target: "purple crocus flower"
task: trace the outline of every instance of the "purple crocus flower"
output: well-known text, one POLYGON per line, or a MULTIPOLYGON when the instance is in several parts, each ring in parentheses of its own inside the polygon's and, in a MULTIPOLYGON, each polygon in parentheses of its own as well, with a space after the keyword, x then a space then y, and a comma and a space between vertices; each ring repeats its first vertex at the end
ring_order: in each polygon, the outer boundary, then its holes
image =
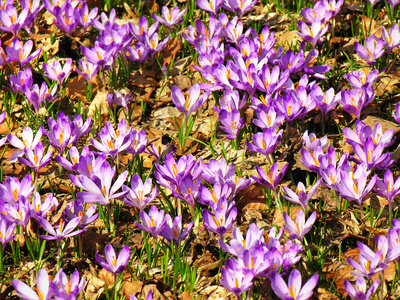
POLYGON ((237 214, 237 209, 232 202, 229 206, 226 199, 223 199, 220 204, 214 212, 211 212, 205 209, 202 211, 202 215, 204 222, 205 227, 211 232, 218 234, 221 239, 222 239, 226 232, 231 229, 236 218, 237 214))
POLYGON ((276 66, 271 69, 265 64, 260 71, 258 76, 254 76, 256 87, 260 90, 269 94, 273 94, 281 90, 284 85, 286 84, 289 79, 290 74, 287 70, 282 73, 279 67, 280 66, 276 66))
POLYGON ((366 163, 368 168, 370 169, 374 168, 379 169, 385 169, 391 166, 394 162, 394 160, 391 160, 391 153, 387 153, 383 154, 384 144, 380 143, 377 146, 374 142, 372 137, 368 137, 362 149, 360 145, 356 144, 353 145, 353 149, 355 153, 359 159, 355 159, 356 162, 359 163, 363 162, 366 163))
POLYGON ((127 58, 135 62, 142 64, 146 61, 147 58, 149 58, 150 52, 148 48, 143 43, 139 42, 138 42, 135 44, 135 48, 128 46, 126 49, 129 55, 126 55, 127 58))
POLYGON ((83 119, 81 115, 77 114, 74 119, 74 120, 72 124, 73 135, 75 136, 75 145, 78 145, 78 143, 82 136, 83 136, 88 133, 91 129, 93 124, 93 120, 91 118, 87 118, 85 122, 83 122, 83 119))
POLYGON ((113 62, 113 57, 115 53, 115 45, 114 43, 110 44, 103 49, 98 41, 96 41, 93 48, 89 48, 82 45, 81 48, 82 53, 85 55, 87 61, 104 69, 105 68, 113 62))
POLYGON ((122 189, 124 192, 129 191, 126 195, 124 200, 126 205, 133 206, 137 207, 141 211, 152 201, 157 197, 158 190, 156 186, 152 191, 152 181, 149 177, 143 184, 143 182, 139 175, 135 174, 132 178, 131 183, 131 188, 125 185, 122 186, 122 189))
POLYGON ((77 18, 76 20, 75 8, 71 3, 67 2, 66 3, 61 10, 58 6, 54 11, 55 18, 54 19, 54 24, 62 31, 67 33, 67 34, 71 35, 78 25, 79 24, 77 18))
POLYGON ((341 95, 341 103, 345 111, 349 113, 354 115, 358 119, 360 119, 362 109, 370 102, 375 98, 375 92, 372 88, 368 88, 364 90, 356 89, 352 89, 348 91, 342 90, 341 95))
POLYGON ((173 102, 176 106, 178 110, 184 114, 187 120, 190 114, 194 112, 202 105, 207 101, 209 95, 208 91, 200 96, 200 88, 199 84, 196 84, 191 87, 185 96, 178 87, 174 85, 171 89, 171 97, 173 102))
POLYGON ((316 219, 316 212, 314 211, 307 220, 306 222, 305 220, 305 216, 303 210, 299 210, 297 213, 296 219, 295 223, 284 211, 283 214, 283 218, 286 224, 284 225, 284 229, 290 233, 289 239, 297 239, 302 242, 303 240, 304 235, 311 229, 316 219))
POLYGON ((308 202, 314 195, 316 192, 320 182, 318 179, 317 182, 312 186, 307 195, 306 189, 303 183, 299 182, 297 185, 296 192, 294 192, 290 189, 287 187, 283 186, 283 188, 287 196, 283 195, 283 197, 292 202, 296 204, 298 204, 302 206, 303 210, 305 210, 308 202))
POLYGON ((204 205, 209 206, 214 210, 216 210, 219 203, 222 199, 226 199, 229 203, 233 198, 234 196, 233 192, 234 192, 232 187, 231 187, 230 183, 226 182, 225 183, 215 182, 211 190, 206 187, 202 185, 199 188, 198 197, 200 198, 196 201, 204 205))
POLYGON ((70 220, 65 226, 65 220, 61 218, 54 228, 46 219, 38 217, 38 221, 40 225, 44 230, 50 234, 48 235, 39 235, 40 238, 46 240, 56 240, 59 242, 64 239, 69 237, 73 237, 78 235, 87 230, 85 229, 81 229, 74 231, 81 221, 81 217, 77 217, 70 220))
MULTIPOLYGON (((150 290, 147 295, 145 300, 153 300, 153 292, 154 291, 150 290)), ((138 299, 135 295, 131 294, 130 297, 130 299, 128 300, 138 300, 138 299)))
MULTIPOLYGON (((42 103, 46 100, 51 103, 52 99, 48 98, 50 96, 48 88, 46 81, 42 82, 40 88, 38 84, 34 84, 31 88, 25 87, 24 88, 23 92, 25 95, 29 103, 31 103, 36 113, 39 113, 40 108, 41 104, 42 103)), ((50 94, 54 94, 57 88, 56 84, 50 94)))
POLYGON ((248 142, 245 143, 250 151, 257 152, 263 154, 267 156, 274 151, 276 147, 279 143, 281 139, 283 133, 282 129, 277 132, 274 128, 267 128, 269 129, 265 129, 262 133, 257 133, 252 136, 252 140, 254 144, 254 145, 248 142))
POLYGON ((78 187, 85 190, 77 193, 77 197, 82 201, 88 203, 92 203, 96 202, 101 205, 107 205, 110 203, 111 199, 115 199, 123 197, 128 193, 128 191, 118 192, 116 191, 123 185, 129 173, 125 171, 119 175, 119 176, 111 187, 112 181, 115 175, 116 169, 115 167, 111 168, 108 162, 104 161, 101 166, 99 172, 95 174, 97 178, 92 179, 84 175, 73 176, 71 173, 69 177, 74 184, 78 187))
POLYGON ((298 22, 298 27, 300 31, 301 32, 297 32, 298 35, 306 41, 310 42, 310 43, 314 49, 316 45, 316 44, 321 42, 321 37, 326 33, 329 28, 329 24, 323 27, 323 23, 318 20, 312 23, 310 27, 307 26, 307 24, 300 20, 298 22))
POLYGON ((131 143, 130 138, 131 132, 131 128, 128 129, 126 119, 124 118, 119 122, 117 130, 114 129, 110 122, 106 121, 105 126, 101 129, 100 134, 96 133, 96 136, 102 141, 100 142, 90 137, 91 144, 100 151, 96 154, 104 154, 108 156, 115 157, 119 153, 125 150, 129 147, 131 143))
POLYGON ((11 284, 17 292, 16 295, 23 300, 50 300, 53 296, 53 289, 50 288, 50 282, 48 274, 45 268, 38 270, 36 281, 38 287, 34 290, 20 280, 16 279, 12 280, 11 284))
POLYGON ((178 244, 181 241, 185 240, 187 236, 192 228, 194 224, 194 222, 189 223, 185 229, 186 230, 182 230, 182 215, 176 216, 172 222, 171 218, 168 214, 164 217, 166 221, 160 233, 160 235, 164 237, 169 244, 172 238, 174 244, 178 244))
POLYGON ((192 155, 182 156, 177 162, 171 154, 167 154, 164 159, 165 166, 158 164, 157 163, 156 167, 158 171, 154 173, 158 183, 162 186, 174 190, 180 186, 181 182, 187 175, 191 174, 192 180, 196 180, 200 177, 202 173, 202 167, 201 169, 202 160, 196 161, 192 155))
POLYGON ((84 31, 86 31, 88 27, 92 25, 94 20, 97 20, 98 8, 96 7, 89 11, 89 8, 87 3, 83 3, 81 7, 82 8, 76 8, 74 14, 75 14, 75 18, 79 25, 83 26, 84 31))
POLYGON ((380 282, 379 278, 377 278, 369 288, 367 291, 367 286, 364 278, 362 277, 358 277, 355 283, 355 287, 346 279, 343 280, 343 284, 346 290, 350 297, 351 298, 355 300, 369 300, 375 292, 378 287, 380 282))
POLYGON ((400 0, 385 0, 389 5, 391 10, 393 10, 395 6, 397 6, 400 2, 400 0))
POLYGON ((216 16, 219 14, 217 14, 218 10, 222 7, 224 1, 222 0, 198 0, 196 3, 196 4, 199 8, 216 16))
POLYGON ((91 206, 85 211, 85 209, 82 202, 78 199, 77 200, 70 203, 68 205, 63 212, 63 216, 67 219, 70 220, 74 219, 76 217, 80 217, 81 219, 78 225, 81 229, 85 228, 85 227, 94 222, 98 219, 99 215, 100 214, 95 214, 97 208, 96 204, 91 206), (73 207, 74 212, 72 214, 71 209, 73 207))
POLYGON ((393 49, 394 48, 400 46, 400 36, 399 27, 397 23, 395 23, 391 28, 388 33, 383 25, 381 28, 382 36, 382 37, 386 50, 389 56, 393 49))
POLYGON ((95 255, 97 262, 107 271, 113 274, 115 279, 117 275, 117 274, 122 273, 124 270, 130 259, 130 253, 129 246, 125 245, 121 250, 118 255, 118 258, 117 256, 114 249, 112 245, 108 244, 105 247, 105 254, 106 262, 97 252, 95 255))
POLYGON ((130 139, 131 143, 127 150, 129 152, 134 156, 144 152, 148 143, 148 138, 147 140, 146 134, 144 130, 142 130, 138 132, 136 130, 132 130, 131 133, 130 139))
POLYGON ((374 185, 378 175, 374 175, 367 184, 367 175, 362 172, 359 178, 353 178, 348 174, 344 171, 341 171, 340 174, 341 182, 336 185, 337 189, 341 196, 348 200, 352 201, 356 201, 360 205, 361 205, 363 198, 370 192, 374 185))
POLYGON ((230 254, 238 257, 242 253, 246 250, 256 249, 262 244, 264 243, 264 239, 263 234, 264 230, 262 228, 261 231, 255 223, 251 223, 246 233, 246 237, 244 238, 238 227, 233 226, 232 233, 232 238, 229 245, 220 239, 218 240, 219 244, 224 251, 230 254))
POLYGON ((246 12, 247 12, 251 10, 258 1, 259 0, 225 0, 223 4, 223 7, 228 10, 234 13, 237 12, 240 19, 246 12))
POLYGON ((252 180, 253 179, 260 184, 271 189, 276 192, 276 190, 280 182, 286 173, 289 163, 286 163, 282 168, 280 172, 278 172, 278 167, 277 163, 274 163, 270 168, 267 174, 261 167, 257 166, 256 167, 258 173, 260 177, 251 176, 252 180))
POLYGON ((347 258, 348 263, 354 268, 357 270, 351 273, 352 275, 365 277, 371 280, 372 276, 381 272, 388 266, 386 265, 381 263, 381 258, 384 250, 380 250, 374 255, 375 256, 371 259, 366 258, 360 251, 359 258, 359 263, 358 263, 354 260, 350 258, 347 258))
POLYGON ((25 147, 27 147, 33 150, 39 142, 42 136, 42 131, 39 127, 39 129, 34 137, 33 132, 30 127, 25 127, 22 132, 22 140, 18 138, 18 137, 12 134, 8 134, 7 137, 9 143, 13 146, 17 148, 18 148, 11 156, 10 161, 13 162, 17 161, 18 157, 23 156, 25 147))
POLYGON ((77 73, 83 77, 87 80, 89 84, 91 83, 93 79, 98 73, 99 66, 96 64, 94 64, 83 59, 80 59, 79 62, 80 68, 81 66, 82 71, 79 70, 79 68, 76 68, 77 73))
POLYGON ((156 241, 158 234, 159 236, 165 224, 166 220, 165 216, 164 215, 164 210, 159 211, 155 205, 154 205, 150 207, 149 214, 148 214, 144 211, 143 210, 139 212, 140 217, 142 221, 143 225, 137 222, 135 222, 135 224, 138 228, 151 234, 156 241))
POLYGON ((146 33, 143 34, 144 41, 143 43, 148 49, 152 56, 154 56, 154 54, 162 50, 169 40, 171 36, 167 36, 162 42, 159 41, 159 37, 157 32, 150 36, 146 33))
POLYGON ((356 42, 354 44, 354 48, 357 53, 361 59, 366 60, 367 64, 372 65, 376 62, 376 59, 380 58, 384 53, 384 48, 383 50, 384 43, 382 39, 378 39, 376 42, 372 37, 367 37, 365 41, 365 47, 363 47, 360 43, 356 42))
POLYGON ((75 299, 85 286, 85 279, 83 278, 80 280, 79 270, 74 271, 69 280, 67 276, 64 272, 62 267, 57 273, 54 278, 52 282, 50 283, 50 287, 54 293, 54 297, 57 299, 66 299, 70 300, 75 299))
POLYGON ((158 31, 159 22, 156 22, 149 27, 148 24, 147 18, 143 15, 139 20, 138 25, 137 27, 131 23, 129 23, 129 28, 132 34, 136 40, 142 43, 144 43, 144 35, 145 33, 151 36, 156 32, 158 31))
POLYGON ((285 119, 285 117, 283 114, 279 114, 280 111, 276 111, 275 107, 270 107, 267 112, 260 108, 257 108, 256 112, 257 116, 257 119, 253 119, 253 123, 257 126, 264 130, 265 129, 270 128, 274 128, 276 129, 280 127, 285 119))
POLYGON ((322 2, 326 8, 326 9, 331 11, 332 13, 332 18, 334 18, 340 11, 342 7, 344 0, 340 0, 336 1, 337 0, 322 0, 322 2))
POLYGON ((34 191, 36 187, 32 183, 32 178, 30 174, 28 174, 19 182, 18 178, 9 176, 6 178, 4 183, 0 183, 0 190, 1 200, 8 204, 13 205, 19 200, 23 198, 29 198, 34 191))
POLYGON ((162 19, 159 15, 152 14, 152 17, 158 22, 168 27, 170 32, 172 32, 172 26, 181 23, 183 20, 182 16, 186 13, 186 9, 183 9, 181 12, 178 6, 174 7, 171 11, 169 8, 165 6, 164 5, 161 9, 162 19))
POLYGON ((308 134, 308 130, 306 130, 303 135, 302 137, 303 143, 303 147, 309 151, 314 151, 317 147, 321 147, 325 152, 328 146, 329 147, 330 144, 328 140, 327 136, 325 136, 319 139, 319 137, 318 139, 314 133, 312 133, 308 134))
POLYGON ((379 72, 380 71, 376 69, 372 71, 368 70, 370 69, 363 68, 363 69, 353 71, 350 73, 343 76, 350 82, 350 83, 354 89, 362 89, 373 88, 374 84, 378 78, 379 72))
POLYGON ((320 87, 317 84, 313 85, 312 90, 310 94, 310 97, 315 100, 315 103, 321 111, 324 118, 329 112, 329 111, 333 110, 339 102, 341 97, 341 94, 339 93, 335 95, 334 89, 332 88, 331 88, 325 92, 322 91, 320 87))
POLYGON ((30 89, 32 88, 33 82, 32 72, 30 68, 25 68, 24 70, 20 70, 17 75, 11 74, 9 81, 10 81, 10 89, 11 89, 13 93, 17 93, 19 91, 20 93, 24 93, 25 89, 31 90, 30 89))
POLYGON ((319 22, 324 23, 332 18, 332 12, 329 7, 325 7, 327 6, 321 1, 319 1, 315 3, 314 8, 304 8, 301 12, 301 16, 303 16, 306 21, 306 23, 310 25, 315 22, 319 22))
POLYGON ((232 258, 228 258, 225 263, 221 270, 221 285, 225 288, 230 291, 236 296, 238 300, 240 299, 240 295, 252 287, 253 275, 249 272, 245 273, 240 265, 236 259, 232 258))
POLYGON ((30 13, 29 8, 24 8, 19 15, 16 9, 12 4, 8 4, 5 8, 0 10, 0 21, 2 25, 0 25, 0 30, 12 33, 16 38, 21 29, 25 29, 29 33, 25 26, 30 20, 30 16, 29 18, 30 13))
POLYGON ((273 272, 271 275, 271 286, 274 292, 278 297, 279 299, 286 300, 305 300, 310 299, 313 294, 313 290, 318 283, 319 275, 317 274, 313 275, 302 287, 301 273, 297 269, 293 269, 293 271, 289 274, 288 283, 287 285, 279 273, 273 272))
POLYGON ((232 140, 236 138, 240 131, 244 126, 244 120, 245 119, 241 118, 240 111, 236 109, 235 109, 231 112, 230 112, 226 110, 221 110, 219 114, 219 118, 222 125, 220 129, 227 133, 226 138, 232 140))
POLYGON ((10 223, 5 219, 0 219, 0 243, 2 244, 2 248, 4 252, 5 247, 9 242, 13 240, 16 235, 14 232, 17 224, 15 223, 10 223))
POLYGON ((374 191, 379 195, 387 199, 389 207, 390 212, 392 203, 396 196, 400 195, 400 177, 397 178, 395 182, 394 181, 392 172, 388 169, 387 169, 384 174, 383 181, 379 178, 377 178, 376 183, 375 182, 377 188, 374 188, 374 191))
POLYGON ((42 64, 43 69, 45 73, 45 75, 48 79, 56 81, 61 87, 70 74, 72 70, 72 59, 70 58, 65 62, 64 66, 61 66, 60 62, 58 60, 54 60, 51 67, 49 64, 45 63, 42 64))
POLYGON ((100 16, 100 21, 99 18, 93 20, 93 23, 94 27, 100 31, 106 31, 110 32, 114 29, 115 30, 121 29, 120 28, 118 24, 116 24, 116 12, 114 8, 110 11, 109 17, 104 11, 100 16))
POLYGON ((30 148, 25 147, 24 152, 24 153, 27 158, 22 157, 18 157, 19 162, 30 167, 31 169, 35 171, 38 176, 38 173, 41 168, 46 166, 51 162, 52 158, 52 151, 48 151, 44 156, 44 148, 42 142, 39 142, 32 151, 30 148))
POLYGON ((21 70, 22 69, 23 69, 25 65, 37 57, 38 57, 41 52, 41 48, 38 49, 32 53, 31 53, 33 46, 33 41, 29 40, 23 44, 16 38, 14 38, 12 42, 10 47, 7 47, 8 60, 11 61, 18 61, 21 70))
POLYGON ((60 111, 57 116, 57 121, 50 117, 48 123, 50 131, 46 132, 43 128, 42 130, 47 136, 51 145, 58 150, 62 156, 64 152, 64 149, 70 145, 76 140, 76 136, 74 135, 72 121, 64 113, 60 111))
POLYGON ((42 218, 46 218, 48 212, 49 212, 54 209, 58 206, 58 202, 56 198, 55 197, 54 198, 52 193, 48 194, 48 195, 43 203, 42 203, 40 195, 37 191, 33 197, 32 201, 32 205, 30 205, 30 209, 31 217, 37 220, 39 217, 42 218))

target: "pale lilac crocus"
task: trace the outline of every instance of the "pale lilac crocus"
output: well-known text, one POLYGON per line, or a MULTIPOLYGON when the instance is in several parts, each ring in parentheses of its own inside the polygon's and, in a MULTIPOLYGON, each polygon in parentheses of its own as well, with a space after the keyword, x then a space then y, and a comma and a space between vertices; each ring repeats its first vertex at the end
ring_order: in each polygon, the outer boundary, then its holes
POLYGON ((56 240, 59 242, 64 239, 69 237, 73 237, 78 235, 87 230, 85 229, 81 229, 75 230, 77 227, 82 217, 77 217, 71 220, 65 225, 65 220, 61 218, 56 224, 54 228, 46 219, 38 217, 38 221, 40 225, 45 231, 49 233, 49 235, 39 235, 40 238, 46 240, 56 240))
MULTIPOLYGON (((48 99, 49 93, 49 92, 47 84, 44 80, 41 85, 40 88, 38 84, 34 84, 31 88, 25 87, 24 88, 23 93, 25 94, 26 98, 28 101, 33 107, 36 113, 40 113, 39 112, 41 104, 47 100, 51 102, 49 98, 48 99)), ((57 89, 57 85, 56 84, 51 92, 53 94, 55 93, 55 89, 57 89)))
POLYGON ((9 61, 18 61, 21 70, 25 67, 26 63, 27 64, 34 59, 38 57, 41 52, 41 48, 38 49, 32 53, 33 44, 33 40, 29 40, 23 44, 16 38, 14 38, 11 44, 11 46, 6 48, 9 61))
POLYGON ((197 6, 201 9, 210 13, 211 13, 216 16, 219 9, 221 8, 224 1, 222 0, 198 0, 196 3, 197 6))
POLYGON ((30 20, 30 13, 29 8, 24 8, 19 14, 14 5, 10 4, 5 7, 5 9, 0 9, 0 20, 1 24, 0 26, 0 30, 12 33, 16 38, 21 29, 25 29, 29 34, 29 29, 25 27, 30 20))
POLYGON ((55 8, 54 14, 55 16, 54 20, 54 24, 62 31, 70 35, 71 35, 78 25, 79 24, 76 18, 76 14, 75 13, 76 9, 71 3, 67 2, 63 5, 63 8, 55 8))
POLYGON ((393 49, 394 48, 400 46, 400 36, 399 27, 397 23, 395 23, 387 33, 387 31, 384 26, 381 27, 382 37, 386 50, 389 56, 393 49))
POLYGON ((232 258, 228 258, 221 270, 221 285, 225 288, 230 291, 235 295, 238 300, 240 299, 240 295, 252 287, 253 283, 253 276, 250 272, 244 273, 242 268, 236 259, 232 258))
POLYGON ((23 300, 50 300, 53 295, 53 289, 50 288, 50 280, 47 272, 45 268, 38 270, 36 280, 37 284, 37 288, 34 290, 26 284, 20 280, 16 279, 12 280, 11 284, 17 292, 16 295, 23 300))
POLYGON ((99 66, 99 68, 105 68, 111 64, 113 63, 113 57, 115 53, 115 44, 113 43, 107 46, 103 49, 98 41, 96 41, 94 45, 94 47, 89 48, 82 45, 81 48, 82 53, 85 55, 87 61, 95 65, 99 66))
POLYGON ((360 119, 362 109, 370 102, 373 100, 376 94, 372 88, 368 88, 363 90, 357 89, 352 89, 348 91, 342 90, 341 95, 341 99, 340 101, 343 106, 343 109, 347 112, 354 115, 358 119, 360 119))
POLYGON ((375 292, 378 287, 380 282, 379 278, 376 279, 371 286, 367 289, 367 286, 364 278, 362 277, 358 277, 356 281, 354 286, 346 279, 343 280, 343 284, 346 290, 350 297, 351 298, 355 300, 370 300, 372 296, 375 292))
POLYGON ((344 171, 340 171, 340 176, 341 180, 336 186, 341 196, 348 200, 352 201, 356 201, 360 205, 361 205, 364 197, 369 193, 375 184, 376 179, 378 175, 374 175, 367 184, 367 174, 361 173, 360 178, 352 178, 349 174, 344 171))
POLYGON ((165 223, 160 233, 160 235, 164 237, 168 243, 172 240, 174 244, 178 244, 181 241, 185 240, 188 235, 194 224, 194 222, 189 223, 183 231, 182 224, 182 215, 176 216, 173 221, 171 217, 167 214, 165 217, 166 222, 165 223))
POLYGON ((75 14, 75 18, 79 25, 81 25, 85 32, 93 23, 93 21, 97 19, 98 9, 99 8, 95 7, 89 11, 89 8, 87 3, 83 3, 81 7, 82 8, 76 8, 74 14, 75 14))
POLYGON ((253 179, 260 184, 266 187, 271 189, 276 192, 278 186, 280 182, 286 173, 289 163, 286 163, 282 168, 280 172, 278 171, 278 167, 277 163, 275 163, 265 172, 261 167, 257 166, 256 167, 257 171, 259 175, 259 177, 251 176, 252 180, 253 179))
POLYGON ((255 223, 251 223, 246 233, 246 237, 244 238, 239 228, 234 226, 232 230, 232 238, 230 241, 229 245, 222 240, 219 238, 218 242, 221 248, 226 252, 237 257, 246 250, 254 249, 261 245, 264 241, 263 234, 264 230, 259 228, 255 223))
POLYGON ((313 294, 313 290, 318 283, 319 275, 317 274, 313 275, 302 287, 301 273, 296 268, 289 274, 288 283, 287 285, 279 273, 273 272, 271 275, 271 286, 274 292, 280 299, 285 300, 305 300, 310 299, 313 294))
POLYGON ((49 132, 46 132, 43 128, 42 130, 47 136, 51 145, 58 150, 61 155, 63 155, 64 149, 74 142, 76 138, 73 132, 73 128, 71 120, 64 113, 60 111, 57 116, 56 120, 50 117, 48 123, 49 128, 49 132))
POLYGON ((176 105, 177 109, 185 115, 186 119, 202 105, 203 105, 208 98, 209 93, 207 92, 200 96, 200 84, 194 84, 185 95, 182 92, 178 87, 174 85, 171 89, 171 97, 174 104, 176 105))
POLYGON ((69 280, 62 267, 57 273, 54 278, 50 285, 50 286, 54 293, 54 297, 57 299, 62 299, 71 300, 77 298, 78 294, 82 291, 85 286, 85 278, 80 279, 79 271, 75 270, 69 280))
POLYGON ((85 122, 83 122, 83 119, 81 115, 77 114, 75 117, 73 122, 72 123, 73 134, 75 137, 75 145, 78 145, 78 143, 81 137, 82 137, 90 131, 93 125, 93 121, 91 118, 87 118, 85 122))
POLYGON ((307 24, 300 20, 297 22, 300 32, 297 32, 298 35, 306 41, 307 41, 311 44, 313 48, 315 48, 317 43, 320 43, 321 39, 322 36, 326 33, 329 28, 329 24, 323 26, 323 23, 319 20, 314 21, 309 28, 307 24))
POLYGON ((66 61, 64 65, 62 67, 58 60, 54 60, 51 66, 49 64, 45 63, 41 64, 44 71, 44 74, 48 79, 56 81, 61 87, 65 81, 66 81, 72 70, 72 60, 71 58, 66 61))
POLYGON ((264 130, 264 129, 269 128, 278 128, 282 125, 285 118, 283 114, 279 114, 274 107, 270 107, 267 112, 261 108, 257 108, 256 112, 257 118, 258 119, 253 119, 253 123, 257 126, 264 130))
POLYGON ((158 22, 168 27, 171 34, 172 30, 172 26, 181 23, 183 20, 182 16, 186 13, 186 9, 183 9, 181 12, 178 6, 174 7, 171 11, 168 7, 164 6, 161 9, 162 19, 159 15, 152 14, 152 17, 158 22))
POLYGON ((18 157, 19 162, 31 168, 31 169, 35 171, 37 177, 38 173, 41 168, 46 166, 51 162, 52 158, 52 151, 48 151, 45 155, 44 152, 44 148, 42 142, 39 142, 32 151, 30 148, 25 147, 24 149, 24 153, 26 157, 26 158, 22 157, 18 157))
POLYGON ((279 143, 282 137, 283 132, 282 128, 281 130, 277 132, 274 128, 267 128, 269 129, 265 129, 262 133, 257 133, 252 136, 252 140, 254 144, 252 144, 248 142, 246 142, 246 144, 249 150, 254 152, 258 152, 267 156, 274 151, 276 147, 279 143))
POLYGON ((15 177, 7 176, 4 183, 0 183, 0 195, 2 200, 6 203, 13 205, 19 200, 24 197, 29 198, 32 193, 33 193, 35 189, 35 185, 32 185, 32 178, 30 174, 28 174, 20 181, 15 177))
POLYGON ((369 88, 367 87, 373 88, 375 82, 377 81, 379 73, 379 70, 376 69, 371 71, 370 69, 366 68, 361 68, 363 69, 356 70, 349 73, 343 76, 350 82, 350 83, 354 89, 364 89, 369 88))
POLYGON ((112 199, 124 197, 129 191, 117 192, 121 187, 125 181, 128 175, 127 170, 120 174, 116 181, 112 185, 112 181, 115 175, 116 171, 115 167, 111 168, 108 162, 104 161, 100 168, 100 170, 96 176, 97 178, 92 179, 84 175, 73 176, 71 173, 69 177, 74 184, 78 187, 85 190, 77 193, 77 197, 83 202, 90 203, 94 203, 96 202, 101 205, 108 205, 112 199))
POLYGON ((246 12, 247 12, 251 10, 258 1, 259 0, 225 0, 223 4, 223 7, 228 10, 234 13, 237 12, 240 19, 246 12))
POLYGON ((296 191, 294 192, 290 189, 289 188, 284 186, 282 187, 287 195, 282 196, 293 203, 298 204, 302 206, 303 210, 305 210, 309 200, 313 197, 316 192, 320 182, 318 179, 317 182, 309 189, 308 194, 305 187, 303 183, 299 182, 297 185, 296 191))
POLYGON ((232 228, 233 224, 236 219, 237 213, 237 208, 231 203, 229 206, 226 200, 225 200, 223 205, 217 207, 217 208, 213 213, 205 209, 202 211, 202 215, 204 222, 204 226, 211 232, 218 234, 222 240, 226 232, 232 228))
POLYGON ((306 233, 311 229, 316 219, 316 212, 314 211, 307 220, 306 222, 305 219, 305 215, 303 211, 304 210, 299 210, 296 217, 296 221, 294 222, 284 211, 283 214, 283 218, 286 224, 284 225, 284 229, 290 233, 290 234, 289 238, 294 239, 298 239, 301 243, 303 240, 303 238, 306 233))
POLYGON ((96 133, 96 136, 102 141, 100 142, 90 137, 90 141, 93 146, 99 150, 98 154, 104 154, 108 156, 115 157, 119 153, 125 150, 130 146, 131 142, 130 140, 131 128, 128 128, 126 119, 125 118, 120 121, 118 125, 117 130, 114 129, 110 122, 106 121, 105 126, 101 129, 100 134, 96 133))
POLYGON ((108 244, 105 247, 105 255, 106 261, 97 253, 95 255, 97 262, 107 271, 113 274, 115 279, 118 274, 123 272, 130 259, 130 253, 129 246, 125 245, 121 250, 117 256, 114 249, 112 245, 108 244))
POLYGON ((157 235, 160 235, 166 221, 165 216, 164 210, 159 211, 155 205, 154 205, 150 207, 149 214, 148 214, 144 211, 143 210, 139 212, 139 214, 143 224, 141 224, 137 222, 135 222, 135 224, 139 229, 147 232, 151 234, 155 240, 157 239, 157 235))
POLYGON ((6 245, 13 240, 16 235, 14 232, 17 225, 16 223, 10 223, 5 219, 0 219, 0 242, 2 245, 3 252, 4 250, 6 245))
POLYGON ((244 120, 245 119, 241 118, 240 111, 236 109, 235 109, 231 112, 230 112, 226 110, 221 110, 219 114, 219 118, 221 123, 220 129, 227 133, 226 138, 230 140, 236 139, 240 131, 244 126, 244 120))
POLYGON ((148 140, 146 136, 146 131, 142 130, 138 132, 136 130, 132 130, 131 132, 130 141, 131 143, 127 150, 129 152, 134 156, 144 152, 148 143, 148 140))
POLYGON ((360 44, 361 43, 355 42, 354 44, 354 48, 357 53, 361 59, 365 60, 369 65, 373 65, 376 61, 376 59, 380 58, 384 53, 384 43, 382 39, 378 39, 376 42, 372 37, 367 37, 365 41, 365 47, 360 44))
POLYGON ((124 200, 127 205, 136 207, 141 211, 152 201, 156 198, 158 191, 157 187, 152 188, 152 179, 148 178, 144 183, 138 174, 135 174, 132 178, 131 183, 131 187, 124 185, 122 187, 123 192, 128 191, 126 195, 124 200))
POLYGON ((379 178, 376 181, 376 187, 374 190, 378 194, 388 200, 389 210, 390 212, 393 200, 400 194, 400 177, 397 178, 395 182, 394 181, 392 172, 388 169, 387 169, 384 174, 383 180, 379 178))
POLYGON ((10 144, 18 149, 14 151, 12 155, 11 154, 10 162, 15 162, 19 159, 17 158, 24 155, 24 151, 25 147, 29 147, 32 151, 40 141, 40 140, 42 136, 42 131, 39 127, 39 129, 34 137, 33 132, 30 127, 25 127, 22 132, 22 139, 20 139, 16 136, 12 134, 8 134, 7 137, 8 141, 10 144))
POLYGON ((12 73, 9 79, 10 84, 9 86, 13 93, 17 93, 18 91, 23 94, 25 89, 31 89, 33 84, 33 79, 32 72, 30 68, 25 68, 24 70, 20 70, 17 74, 17 76, 13 75, 12 73))
POLYGON ((67 219, 71 220, 75 218, 76 217, 80 217, 81 219, 78 225, 81 229, 85 228, 85 227, 94 222, 98 219, 99 215, 99 213, 95 214, 97 208, 96 204, 91 206, 85 211, 85 209, 82 202, 78 199, 77 200, 70 203, 68 205, 63 212, 63 214, 67 219), (71 210, 73 206, 73 214, 71 210))
POLYGON ((387 265, 381 263, 381 259, 383 252, 383 250, 379 250, 372 258, 373 259, 366 258, 360 251, 359 258, 359 263, 358 263, 354 260, 350 258, 347 258, 348 263, 356 270, 351 273, 352 275, 365 277, 371 280, 372 276, 381 272, 387 267, 387 265))
POLYGON ((47 217, 47 213, 54 209, 58 206, 58 202, 56 198, 55 197, 54 198, 52 193, 48 194, 48 195, 43 203, 42 203, 40 195, 37 191, 33 197, 32 202, 32 206, 30 203, 30 209, 31 217, 35 219, 41 218, 45 218, 47 217))
POLYGON ((81 69, 81 70, 78 68, 76 68, 77 73, 86 79, 89 84, 91 84, 93 79, 98 73, 99 66, 96 64, 94 64, 83 59, 80 59, 79 61, 79 65, 81 69))

